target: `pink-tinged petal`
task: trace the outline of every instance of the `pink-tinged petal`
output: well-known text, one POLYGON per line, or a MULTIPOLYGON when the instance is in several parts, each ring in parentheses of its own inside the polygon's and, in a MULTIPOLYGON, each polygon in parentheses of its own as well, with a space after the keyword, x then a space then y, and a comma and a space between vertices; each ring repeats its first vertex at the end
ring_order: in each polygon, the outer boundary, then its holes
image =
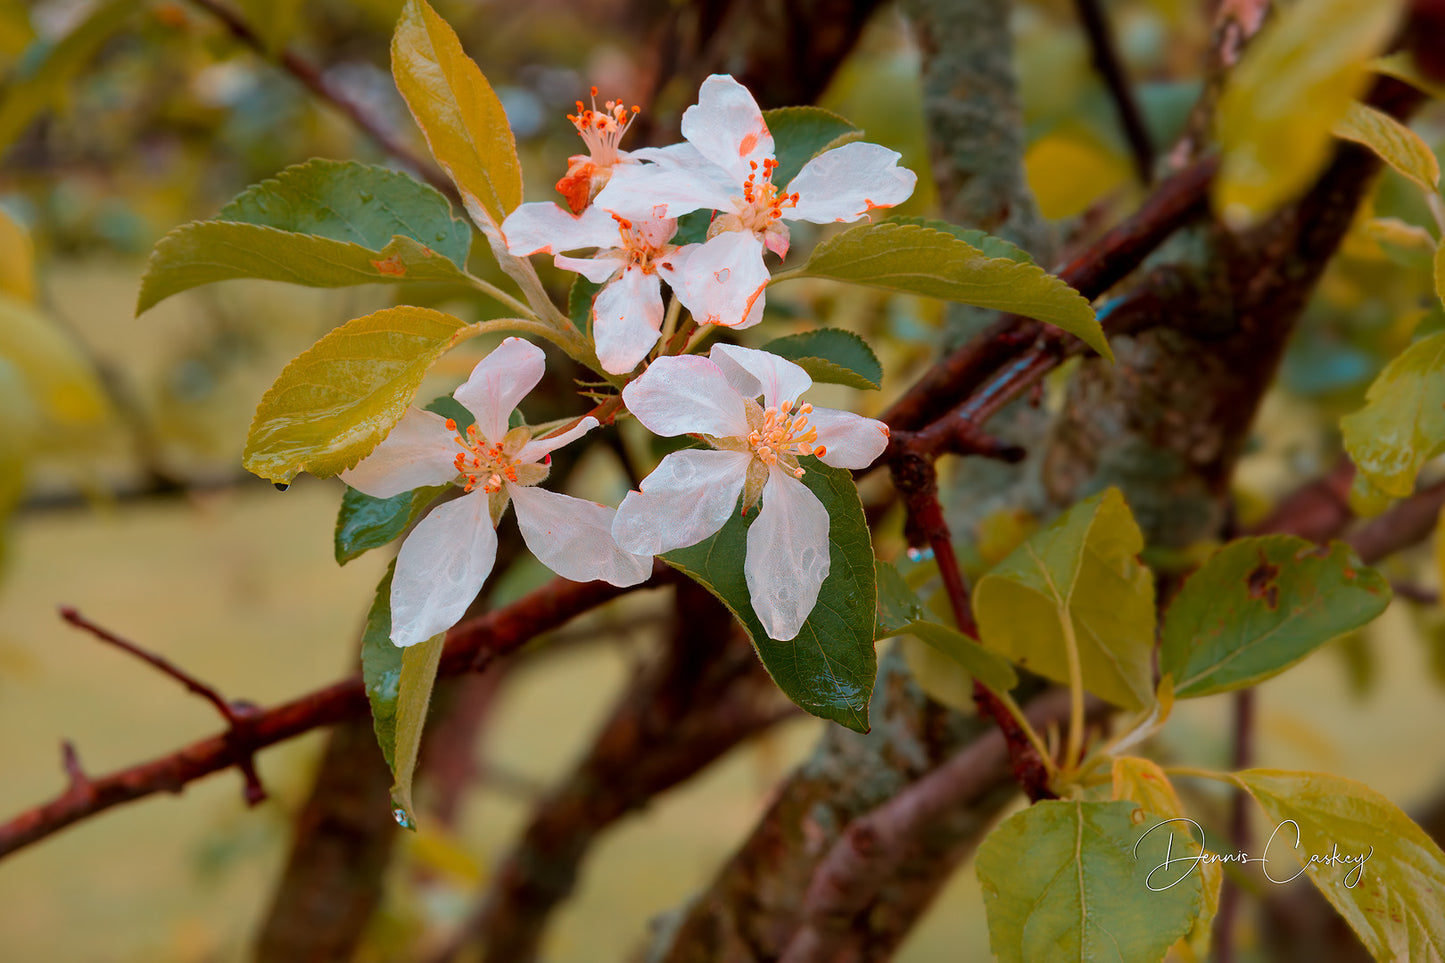
POLYGON ((642 148, 632 152, 632 157, 638 160, 651 162, 662 168, 697 167, 709 162, 703 156, 691 143, 682 142, 660 148, 642 148))
POLYGON ((873 209, 892 207, 907 199, 913 192, 918 177, 911 170, 896 166, 902 155, 879 145, 855 142, 827 151, 811 160, 787 186, 784 192, 800 194, 797 206, 783 211, 784 218, 819 223, 856 221, 873 209))
POLYGON ((774 143, 758 105, 749 91, 729 75, 712 75, 701 84, 697 104, 685 110, 681 123, 681 131, 686 140, 698 149, 702 156, 727 170, 734 177, 734 183, 740 185, 750 173, 754 162, 760 171, 764 160, 773 158, 774 143))
POLYGON ((625 270, 619 278, 601 291, 594 301, 594 336, 597 355, 605 371, 612 374, 622 374, 632 371, 658 340, 664 312, 661 296, 661 284, 658 276, 634 266, 625 270))
POLYGON ((731 386, 717 365, 707 358, 690 355, 659 357, 642 374, 623 389, 623 399, 628 409, 637 420, 656 435, 672 436, 697 432, 719 437, 743 437, 749 433, 744 399, 731 386))
MULTIPOLYGON (((593 258, 576 258, 564 255, 554 256, 554 263, 558 268, 579 273, 595 284, 605 283, 627 265, 628 260, 624 253, 612 249, 593 258)), ((614 236, 612 243, 617 243, 618 238, 614 236)))
POLYGON ((654 555, 695 544, 719 530, 735 510, 744 484, 751 455, 739 452, 712 450, 685 450, 669 454, 641 484, 642 490, 628 493, 618 510, 611 532, 622 550, 644 555, 654 555))
POLYGON ((644 246, 651 249, 656 249, 661 247, 673 238, 677 230, 677 222, 675 218, 663 216, 654 212, 651 216, 633 219, 632 223, 637 236, 644 246))
POLYGON ((831 567, 828 542, 829 518, 825 507, 809 489, 789 473, 774 466, 763 490, 760 515, 748 531, 744 573, 754 611, 770 637, 783 642, 794 638, 816 604, 820 588, 831 567))
POLYGON ((808 416, 810 424, 818 431, 818 444, 826 449, 820 460, 834 468, 860 469, 868 466, 882 454, 889 440, 889 427, 881 421, 834 409, 816 408, 808 416))
POLYGON ((409 407, 389 434, 374 450, 353 468, 340 473, 340 478, 351 487, 373 497, 388 498, 418 487, 446 484, 458 476, 454 463, 455 455, 461 450, 454 442, 456 435, 445 427, 445 418, 432 412, 409 407))
POLYGON ((709 162, 699 167, 665 167, 653 164, 638 165, 615 169, 612 178, 594 200, 593 206, 635 219, 656 216, 675 218, 698 209, 731 209, 731 197, 740 193, 740 182, 734 183, 728 174, 709 162))
POLYGON ((749 231, 724 231, 709 240, 689 256, 685 269, 663 274, 698 323, 735 327, 744 326, 762 301, 770 275, 763 261, 763 244, 749 231))
POLYGON ((500 441, 507 431, 508 418, 523 398, 542 378, 545 368, 545 356, 541 349, 521 338, 510 337, 477 364, 468 380, 454 392, 454 398, 474 415, 478 429, 486 439, 493 442, 500 441))
POLYGON ((531 440, 519 450, 517 457, 521 464, 535 463, 551 452, 581 437, 600 424, 595 417, 589 415, 584 417, 573 427, 559 434, 531 440))
POLYGON ((405 647, 428 639, 459 621, 491 572, 496 557, 497 537, 491 521, 487 495, 479 490, 433 508, 407 537, 397 557, 391 592, 392 642, 405 647))
POLYGON ((502 230, 510 253, 520 256, 542 253, 553 253, 589 247, 609 247, 617 244, 617 225, 609 212, 590 207, 577 217, 553 203, 523 203, 503 221, 502 230))
POLYGON ((736 371, 740 370, 755 379, 761 387, 765 407, 775 407, 784 402, 794 403, 812 384, 811 377, 798 365, 770 352, 721 343, 713 345, 709 356, 726 373, 730 373, 730 380, 738 379, 735 383, 742 383, 736 371))
POLYGON ((513 485, 509 483, 507 489, 516 510, 518 525, 529 550, 547 567, 563 577, 581 582, 600 580, 619 586, 634 585, 646 580, 652 573, 652 558, 625 553, 618 547, 611 534, 615 510, 606 506, 539 488, 513 485))

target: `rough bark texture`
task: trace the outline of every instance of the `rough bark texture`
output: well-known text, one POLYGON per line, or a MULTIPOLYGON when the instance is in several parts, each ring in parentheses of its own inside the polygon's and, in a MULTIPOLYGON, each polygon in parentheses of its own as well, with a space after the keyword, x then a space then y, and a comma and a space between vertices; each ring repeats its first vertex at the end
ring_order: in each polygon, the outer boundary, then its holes
POLYGON ((390 805, 391 774, 378 748, 369 717, 363 716, 340 723, 329 734, 311 795, 296 820, 293 846, 269 912, 258 933, 254 959, 259 963, 325 963, 350 959, 382 894, 382 882, 397 831, 390 805))

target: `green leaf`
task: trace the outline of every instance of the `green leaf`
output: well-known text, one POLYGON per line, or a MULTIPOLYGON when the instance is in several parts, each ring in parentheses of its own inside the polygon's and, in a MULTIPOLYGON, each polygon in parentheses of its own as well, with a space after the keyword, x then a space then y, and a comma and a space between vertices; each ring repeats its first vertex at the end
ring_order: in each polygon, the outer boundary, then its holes
POLYGON ((435 157, 456 184, 474 220, 484 229, 493 230, 522 200, 522 175, 514 138, 502 104, 476 64, 466 55, 454 30, 423 0, 406 0, 392 41, 392 68, 395 82, 435 157))
POLYGON ((801 480, 820 500, 829 513, 830 572, 822 584, 818 602, 794 640, 782 641, 770 639, 752 609, 743 571, 747 530, 759 514, 735 512, 717 534, 693 546, 670 552, 660 557, 707 588, 727 606, 745 627, 763 664, 784 694, 804 710, 859 732, 868 731, 868 705, 877 672, 873 633, 877 591, 871 540, 857 489, 848 471, 829 467, 811 456, 799 460, 806 473, 801 480))
POLYGON ((1388 582, 1375 571, 1362 564, 1346 544, 1335 542, 1328 550, 1296 536, 1275 535, 1237 539, 1218 550, 1188 579, 1170 605, 1163 624, 1160 671, 1172 675, 1177 697, 1195 697, 1247 687, 1280 673, 1328 641, 1369 622, 1382 612, 1392 598, 1388 582))
POLYGON ((1013 667, 1007 660, 955 629, 930 620, 919 620, 911 623, 902 630, 918 638, 956 662, 994 692, 1006 692, 1018 685, 1018 677, 1013 667))
MULTIPOLYGON (((1174 787, 1161 767, 1153 761, 1140 757, 1115 757, 1112 764, 1112 797, 1137 803, 1148 813, 1163 819, 1178 819, 1187 815, 1174 787)), ((1218 910, 1223 877, 1221 862, 1212 861, 1199 863, 1201 882, 1201 910, 1185 940, 1197 960, 1208 960, 1212 922, 1218 910)), ((1190 856, 1204 853, 1204 846, 1191 835, 1184 845, 1190 856)))
POLYGON ((878 607, 875 623, 875 640, 895 635, 904 630, 911 623, 925 617, 926 612, 921 601, 894 565, 880 560, 875 560, 875 573, 878 595, 878 607))
POLYGON ((1394 497, 1403 497, 1412 493, 1418 472, 1425 463, 1445 450, 1445 332, 1438 332, 1411 345, 1388 365, 1368 389, 1364 408, 1341 419, 1344 446, 1357 467, 1373 486, 1394 497))
POLYGON ((92 61, 102 45, 121 30, 129 20, 144 9, 132 0, 112 0, 94 5, 72 30, 53 44, 38 60, 37 65, 28 70, 22 69, 9 79, 0 98, 0 156, 24 132, 34 118, 42 112, 54 108, 70 90, 74 77, 92 61))
POLYGON ((396 716, 400 687, 403 649, 391 641, 390 591, 396 562, 392 559, 378 586, 366 619, 362 640, 361 655, 363 682, 371 708, 374 730, 382 753, 389 767, 394 767, 396 740, 396 716))
POLYGON ((804 369, 815 382, 838 384, 865 390, 875 390, 880 387, 883 371, 878 358, 864 339, 850 331, 834 328, 825 328, 778 338, 764 345, 762 349, 792 361, 804 369))
POLYGON ((1402 175, 1414 181, 1429 195, 1435 192, 1440 176, 1439 163, 1433 152, 1421 137, 1399 121, 1378 109, 1356 102, 1351 102, 1346 113, 1333 127, 1334 135, 1366 146, 1402 175))
POLYGON ((1304 872, 1352 928, 1376 960, 1445 960, 1445 913, 1441 912, 1445 875, 1445 855, 1437 844, 1388 799, 1362 784, 1330 774, 1252 768, 1234 775, 1279 829, 1268 841, 1266 866, 1273 880, 1288 879, 1296 870, 1283 871, 1284 851, 1292 849, 1308 863, 1304 872), (1331 855, 1355 860, 1349 863, 1327 862, 1331 855))
POLYGON ((977 870, 983 893, 993 954, 1002 963, 1053 961, 1151 963, 1162 958, 1171 945, 1190 930, 1200 906, 1200 875, 1148 874, 1167 859, 1173 828, 1153 831, 1162 821, 1142 813, 1133 801, 1093 802, 1053 800, 1039 802, 1007 819, 983 841, 977 854, 977 870))
POLYGON ((383 249, 394 236, 410 237, 452 261, 461 270, 466 266, 472 233, 467 221, 454 217, 449 203, 441 193, 407 175, 378 166, 322 159, 313 159, 284 169, 273 178, 251 186, 222 208, 216 219, 247 223, 354 244, 375 251, 383 249))
POLYGON ((1004 257, 991 257, 950 233, 915 224, 886 222, 852 228, 820 243, 800 271, 802 276, 822 277, 1013 312, 1054 325, 1078 337, 1104 357, 1114 358, 1090 303, 1066 282, 1036 266, 1004 257))
POLYGON ((1144 539, 1119 490, 1113 487, 1078 504, 1027 541, 978 581, 972 600, 982 643, 1020 666, 1059 682, 1070 682, 1070 649, 1077 652, 1084 687, 1108 702, 1134 711, 1155 701, 1152 662, 1155 629, 1154 590, 1150 573, 1137 559, 1144 539))
POLYGON ((773 136, 775 147, 774 155, 779 164, 771 179, 780 189, 788 185, 791 181, 811 159, 824 151, 861 138, 864 133, 845 119, 825 109, 809 106, 795 106, 763 111, 764 120, 773 136))
POLYGON ((1356 0, 1304 0, 1289 5, 1251 41, 1238 65, 1229 73, 1216 116, 1218 138, 1222 154, 1220 171, 1213 184, 1214 207, 1233 225, 1246 226, 1302 193, 1327 162, 1332 145, 1331 131, 1368 83, 1370 58, 1379 53, 1394 32, 1403 2, 1395 0, 1361 3, 1356 0))
POLYGON ((582 275, 578 275, 569 289, 567 307, 567 314, 578 330, 585 334, 589 329, 593 308, 594 300, 605 284, 592 282, 582 275))
POLYGON ((394 779, 391 795, 395 819, 404 828, 414 830, 417 822, 412 799, 412 783, 431 696, 447 633, 443 632, 425 641, 403 649, 395 719, 395 747, 392 767, 394 779))
POLYGON ((378 252, 358 245, 256 225, 225 221, 201 221, 179 226, 163 237, 152 252, 142 282, 136 310, 137 315, 176 293, 213 282, 244 278, 280 281, 314 287, 342 287, 360 284, 417 281, 460 281, 465 277, 452 262, 411 238, 398 236, 378 252))
POLYGON ((1026 264, 1035 264, 1032 255, 1003 238, 991 235, 980 229, 971 229, 962 227, 943 220, 913 216, 903 216, 889 219, 888 223, 920 226, 947 233, 973 246, 989 257, 1004 258, 1026 264))
POLYGON ((402 534, 449 486, 428 486, 405 492, 389 498, 377 498, 348 487, 342 498, 334 533, 334 552, 338 564, 345 564, 371 549, 387 544, 402 534))
POLYGON ((400 419, 432 363, 455 344, 482 331, 487 324, 469 325, 450 315, 430 309, 402 305, 351 320, 333 330, 289 364, 263 396, 249 432, 243 456, 244 468, 273 482, 287 483, 302 470, 324 478, 351 467, 372 451, 400 419))

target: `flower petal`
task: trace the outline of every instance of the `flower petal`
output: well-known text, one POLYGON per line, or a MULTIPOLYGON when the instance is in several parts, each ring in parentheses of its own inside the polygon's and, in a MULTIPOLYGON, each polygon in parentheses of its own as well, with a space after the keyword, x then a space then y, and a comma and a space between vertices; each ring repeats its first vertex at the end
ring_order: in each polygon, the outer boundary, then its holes
POLYGON ((580 437, 599 425, 598 419, 589 415, 584 417, 573 427, 559 434, 531 440, 519 450, 517 458, 520 463, 525 464, 537 462, 544 456, 580 437))
POLYGON ((659 265, 659 270, 699 324, 713 324, 731 327, 744 327, 752 321, 753 312, 761 310, 764 290, 771 276, 763 260, 764 247, 761 241, 749 231, 724 231, 707 241, 689 256, 682 268, 670 270, 659 265))
POLYGON ((660 280, 656 273, 646 272, 635 266, 629 266, 620 277, 600 291, 594 302, 594 335, 597 355, 605 371, 612 374, 624 374, 631 371, 647 354, 658 339, 663 317, 660 280))
POLYGON ((880 421, 840 410, 816 407, 808 416, 810 424, 818 431, 818 444, 826 448, 820 460, 833 467, 848 469, 860 469, 866 467, 879 457, 887 446, 890 435, 888 426, 880 421))
POLYGON ((831 567, 828 541, 829 517, 822 503, 808 488, 787 472, 774 466, 764 487, 760 515, 748 531, 744 571, 753 609, 770 637, 784 642, 795 637, 817 602, 820 588, 831 567))
POLYGON ((661 357, 650 365, 644 373, 624 388, 623 399, 629 411, 654 434, 672 436, 696 432, 721 437, 743 437, 749 433, 744 399, 733 389, 717 365, 707 358, 689 355, 661 357))
POLYGON ((731 197, 740 194, 740 182, 734 182, 728 172, 703 159, 698 166, 647 164, 615 168, 611 179, 594 200, 593 207, 635 218, 655 216, 674 218, 698 209, 729 209, 731 197))
POLYGON ((347 485, 372 497, 387 498, 418 487, 448 483, 458 476, 453 457, 460 450, 453 442, 455 435, 445 427, 445 419, 436 413, 409 407, 385 439, 353 468, 340 472, 340 477, 347 485))
POLYGON ((619 508, 611 530, 623 551, 646 555, 654 555, 695 544, 719 530, 734 511, 745 480, 750 455, 740 452, 712 450, 684 450, 667 455, 653 472, 642 481, 642 491, 629 492, 619 508))
POLYGON ((774 142, 760 109, 749 91, 729 75, 714 74, 703 81, 699 91, 698 102, 684 112, 681 123, 681 134, 706 158, 727 170, 734 177, 734 184, 741 185, 751 171, 754 163, 761 169, 764 160, 773 157, 774 142))
POLYGON ((486 439, 493 442, 500 441, 507 431, 508 418, 523 398, 541 379, 545 369, 545 356, 541 349, 521 338, 510 337, 477 364, 467 382, 454 392, 454 397, 475 416, 478 429, 486 439))
POLYGON ((918 177, 909 169, 896 166, 901 154, 876 144, 855 142, 827 151, 812 159, 786 187, 785 192, 800 194, 797 206, 784 210, 783 218, 821 223, 858 220, 871 210, 890 207, 900 203, 912 194, 918 177))
POLYGON ((717 343, 711 350, 709 356, 724 372, 735 385, 742 385, 742 375, 749 375, 760 384, 765 407, 775 407, 784 402, 794 403, 812 384, 811 377, 798 365, 770 352, 722 343, 717 343))
POLYGON ((600 580, 619 586, 635 585, 649 578, 653 569, 651 557, 630 554, 619 549, 611 534, 615 510, 603 505, 536 487, 509 485, 507 489, 515 506, 518 524, 529 550, 546 566, 563 577, 581 582, 600 580))
POLYGON ((595 284, 605 283, 627 265, 627 259, 624 253, 615 249, 609 249, 589 258, 580 258, 557 254, 554 258, 555 265, 560 269, 579 273, 595 284))
POLYGON ((503 221, 502 230, 510 253, 521 257, 539 253, 553 253, 589 247, 608 247, 617 245, 617 224, 608 211, 587 207, 579 217, 553 203, 523 203, 503 221))
POLYGON ((497 538, 491 521, 487 495, 480 490, 437 506, 421 520, 404 542, 397 558, 391 591, 392 642, 405 647, 428 639, 458 622, 480 590, 495 562, 497 538))

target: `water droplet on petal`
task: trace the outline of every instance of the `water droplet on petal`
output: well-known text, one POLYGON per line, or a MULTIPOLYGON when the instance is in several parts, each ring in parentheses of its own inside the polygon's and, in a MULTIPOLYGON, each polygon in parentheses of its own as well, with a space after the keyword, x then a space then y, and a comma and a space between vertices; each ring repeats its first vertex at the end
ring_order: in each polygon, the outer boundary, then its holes
POLYGON ((401 828, 410 830, 415 829, 415 825, 406 810, 397 806, 393 811, 392 815, 397 823, 401 828))
POLYGON ((280 492, 284 492, 288 490, 290 486, 288 483, 274 482, 274 488, 280 492))

